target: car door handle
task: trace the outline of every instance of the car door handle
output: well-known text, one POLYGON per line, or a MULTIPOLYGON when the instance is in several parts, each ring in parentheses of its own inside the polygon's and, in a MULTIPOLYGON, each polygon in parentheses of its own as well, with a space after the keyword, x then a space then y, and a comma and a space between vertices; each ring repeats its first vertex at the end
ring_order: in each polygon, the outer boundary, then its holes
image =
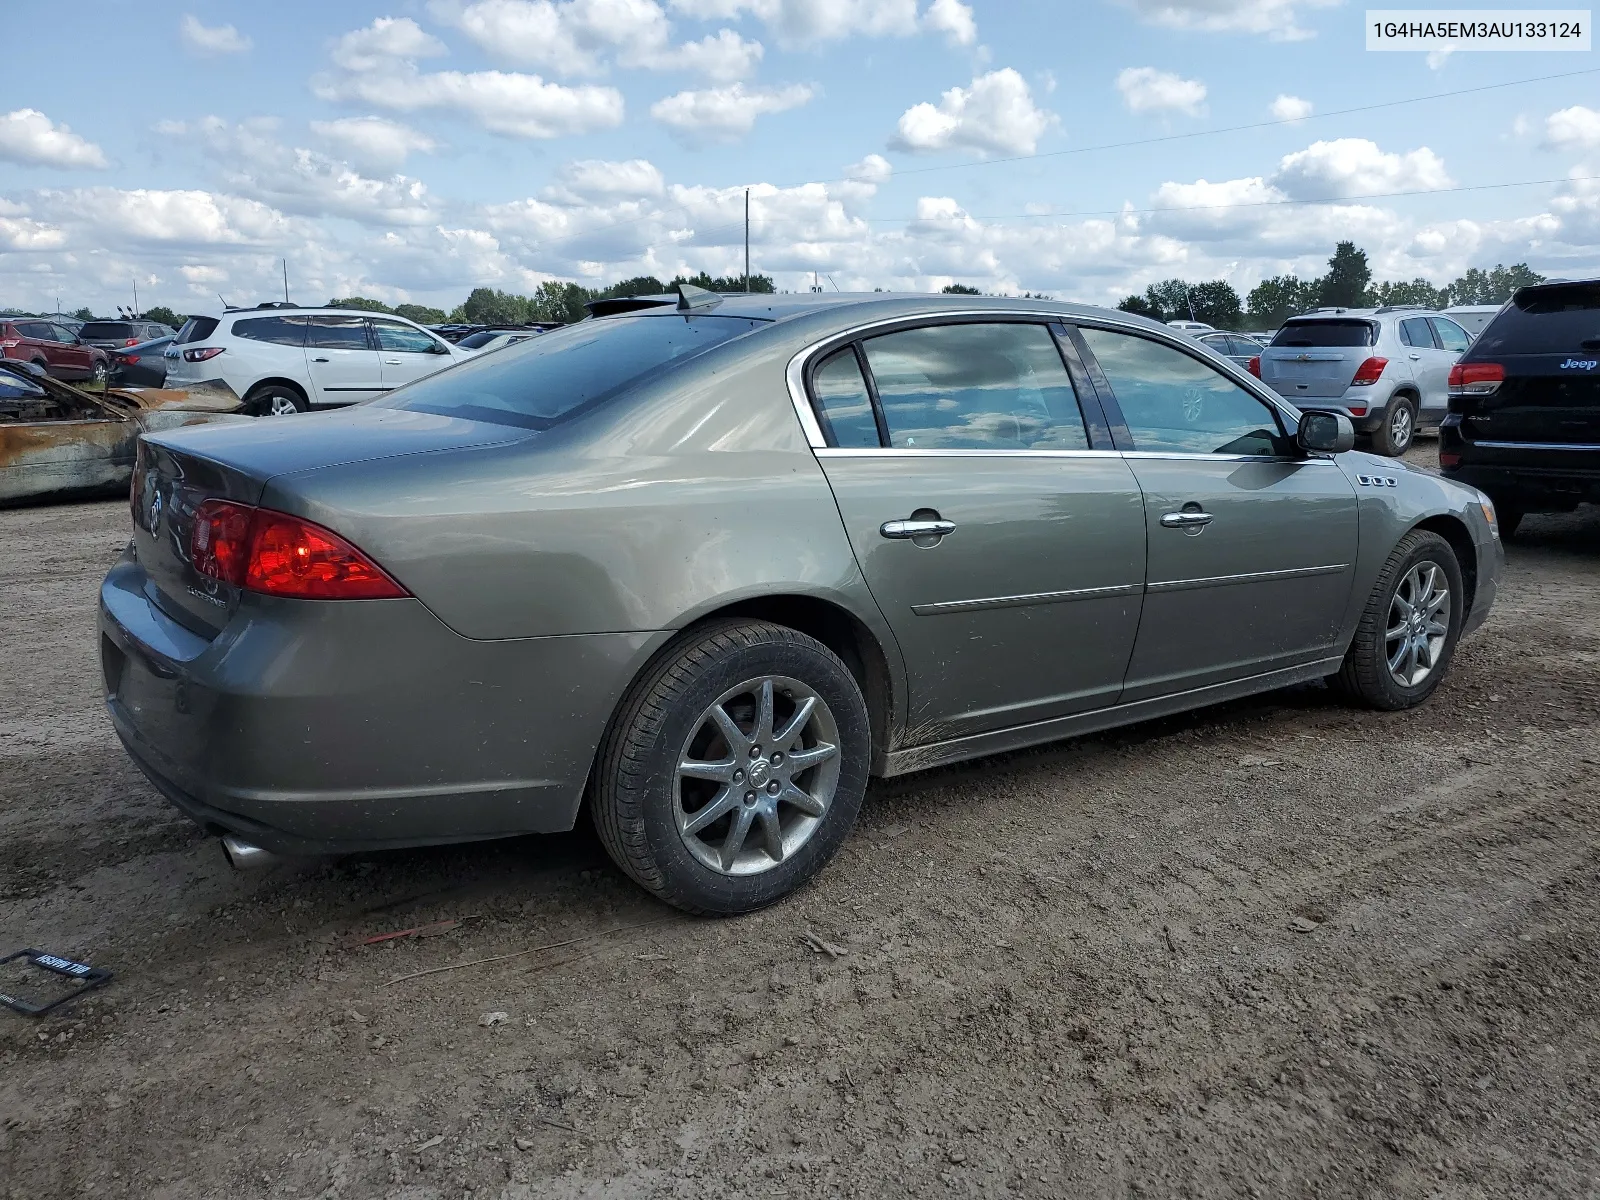
POLYGON ((1163 514, 1160 519, 1161 526, 1165 528, 1175 528, 1180 529, 1204 527, 1213 521, 1213 515, 1202 511, 1181 511, 1163 514))
POLYGON ((1416 353, 1412 353, 1408 356, 1411 360, 1416 361, 1420 360, 1420 355, 1416 353))
POLYGON ((403 360, 396 358, 387 358, 382 360, 385 365, 403 365, 403 360))
POLYGON ((328 363, 330 359, 323 357, 313 358, 312 362, 323 363, 328 363))
POLYGON ((887 539, 906 540, 927 536, 942 537, 955 531, 956 527, 954 522, 941 519, 901 519, 884 522, 880 528, 880 535, 887 539))

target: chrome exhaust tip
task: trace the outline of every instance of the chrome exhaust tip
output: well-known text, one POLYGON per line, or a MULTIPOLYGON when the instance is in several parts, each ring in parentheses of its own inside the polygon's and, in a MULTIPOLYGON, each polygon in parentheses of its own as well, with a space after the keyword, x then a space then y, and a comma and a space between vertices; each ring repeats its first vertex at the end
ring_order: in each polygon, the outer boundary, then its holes
POLYGON ((240 871, 251 870, 269 866, 279 862, 278 856, 267 850, 245 841, 237 836, 231 834, 222 836, 221 843, 225 854, 231 866, 240 871))

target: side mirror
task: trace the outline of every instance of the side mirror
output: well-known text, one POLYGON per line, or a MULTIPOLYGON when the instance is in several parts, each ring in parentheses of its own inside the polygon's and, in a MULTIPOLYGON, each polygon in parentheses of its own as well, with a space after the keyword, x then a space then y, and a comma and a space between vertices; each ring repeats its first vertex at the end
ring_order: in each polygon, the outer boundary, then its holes
POLYGON ((1353 426, 1349 418, 1341 414, 1314 411, 1302 413, 1297 433, 1297 442, 1301 450, 1308 453, 1325 454, 1340 454, 1354 449, 1355 436, 1353 426))

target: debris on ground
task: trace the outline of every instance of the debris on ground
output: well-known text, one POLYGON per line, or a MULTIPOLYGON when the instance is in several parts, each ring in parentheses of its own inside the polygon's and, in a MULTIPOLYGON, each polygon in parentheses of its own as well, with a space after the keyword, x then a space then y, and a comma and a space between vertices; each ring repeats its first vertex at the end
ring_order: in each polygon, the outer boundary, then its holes
POLYGON ((483 1014, 479 1019, 478 1024, 484 1027, 491 1027, 507 1023, 510 1015, 502 1011, 496 1011, 483 1014))
POLYGON ((844 948, 823 939, 812 931, 808 930, 800 935, 800 941, 817 953, 826 953, 831 959, 836 959, 846 955, 848 951, 844 948))

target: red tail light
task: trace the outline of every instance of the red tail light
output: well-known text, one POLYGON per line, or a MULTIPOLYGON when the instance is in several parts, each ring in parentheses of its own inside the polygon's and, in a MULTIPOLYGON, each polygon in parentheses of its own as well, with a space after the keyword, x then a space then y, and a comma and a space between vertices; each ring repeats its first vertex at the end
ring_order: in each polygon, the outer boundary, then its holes
POLYGON ((1483 362, 1479 363, 1458 363, 1451 368, 1448 379, 1449 394, 1457 396, 1478 396, 1494 394, 1506 378, 1503 364, 1483 362))
POLYGON ((1247 367, 1249 373, 1258 378, 1261 378, 1261 360, 1259 355, 1250 358, 1247 367))
POLYGON ((1368 358, 1360 364, 1351 382, 1351 386, 1365 386, 1377 383, 1387 365, 1388 359, 1374 356, 1368 358))
POLYGON ((20 344, 21 339, 17 338, 8 338, 6 339, 0 339, 0 349, 10 349, 20 344))
POLYGON ((124 346, 131 346, 139 343, 139 339, 133 338, 127 338, 124 342, 124 346))
POLYGON ((364 554, 332 531, 290 515, 219 500, 209 500, 197 512, 191 538, 191 559, 197 571, 238 587, 279 597, 325 600, 402 598, 410 594, 364 554))
POLYGON ((136 364, 139 360, 139 356, 122 353, 113 353, 111 357, 118 363, 122 365, 129 365, 136 364))
POLYGON ((207 347, 209 348, 187 349, 183 351, 184 360, 191 362, 203 362, 223 353, 225 348, 221 347, 207 347))

